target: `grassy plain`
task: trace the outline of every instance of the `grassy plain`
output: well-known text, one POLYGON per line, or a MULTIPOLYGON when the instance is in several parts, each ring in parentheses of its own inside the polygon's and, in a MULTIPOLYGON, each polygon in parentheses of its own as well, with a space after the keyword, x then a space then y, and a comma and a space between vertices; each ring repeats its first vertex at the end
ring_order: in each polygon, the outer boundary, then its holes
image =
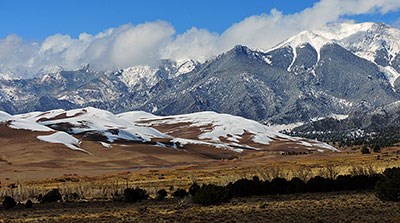
POLYGON ((255 222, 372 222, 400 222, 400 205, 393 203, 384 203, 380 201, 371 193, 343 193, 323 193, 258 197, 235 199, 225 205, 204 207, 194 204, 189 200, 166 199, 162 201, 149 200, 133 204, 111 201, 79 202, 35 205, 31 210, 20 207, 8 211, 0 210, 0 222, 95 222, 255 222))
POLYGON ((133 204, 128 204, 121 201, 116 201, 126 187, 134 187, 138 186, 147 190, 154 199, 157 190, 165 188, 170 195, 176 188, 188 188, 193 182, 223 185, 241 178, 249 178, 256 176, 263 180, 278 177, 284 177, 289 179, 295 176, 307 179, 315 175, 344 174, 350 174, 358 170, 362 167, 363 171, 373 171, 380 172, 388 167, 400 166, 398 147, 383 148, 382 153, 375 153, 364 155, 358 150, 347 149, 339 153, 328 152, 303 155, 280 155, 276 153, 261 152, 253 153, 234 159, 158 168, 142 168, 112 172, 99 175, 83 172, 63 174, 54 178, 33 181, 29 180, 3 183, 0 193, 0 197, 7 195, 12 195, 19 201, 23 202, 49 190, 53 188, 58 188, 62 194, 78 193, 81 197, 80 201, 49 204, 34 204, 33 209, 26 209, 21 206, 9 211, 0 209, 0 222, 400 222, 400 205, 393 203, 385 203, 378 200, 372 192, 350 193, 351 192, 283 195, 237 199, 233 199, 230 203, 219 206, 203 207, 193 204, 190 199, 178 200, 170 197, 163 201, 149 200, 133 204), (13 189, 9 184, 15 184, 13 189))

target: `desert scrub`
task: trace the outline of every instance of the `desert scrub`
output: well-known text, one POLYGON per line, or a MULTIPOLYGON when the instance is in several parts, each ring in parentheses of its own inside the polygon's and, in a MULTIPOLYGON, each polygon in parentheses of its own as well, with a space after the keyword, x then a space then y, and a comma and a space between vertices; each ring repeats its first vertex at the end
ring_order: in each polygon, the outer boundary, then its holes
POLYGON ((171 194, 173 197, 178 198, 182 198, 188 195, 188 193, 185 189, 181 188, 179 188, 171 194))
POLYGON ((387 168, 383 173, 382 179, 377 183, 376 188, 376 196, 380 199, 386 201, 394 201, 399 202, 400 200, 400 168, 387 168))
POLYGON ((126 202, 136 202, 138 201, 147 199, 149 196, 147 193, 147 191, 143 189, 136 187, 138 188, 132 189, 134 188, 126 188, 124 191, 124 197, 126 202))
POLYGON ((229 191, 226 187, 213 185, 211 184, 207 184, 209 185, 203 185, 197 192, 193 197, 193 202, 203 205, 207 206, 212 205, 218 205, 220 204, 229 202, 231 200, 231 196, 229 191))
POLYGON ((161 200, 165 198, 168 194, 166 190, 165 189, 161 189, 157 191, 156 199, 159 200, 161 200))

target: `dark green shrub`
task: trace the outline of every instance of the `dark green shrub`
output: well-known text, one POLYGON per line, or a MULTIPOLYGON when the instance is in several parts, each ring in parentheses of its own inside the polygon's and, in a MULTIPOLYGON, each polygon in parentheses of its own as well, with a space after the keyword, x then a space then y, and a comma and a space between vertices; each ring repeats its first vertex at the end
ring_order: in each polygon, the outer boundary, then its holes
POLYGON ((288 192, 291 193, 302 193, 306 191, 306 183, 302 180, 300 178, 294 177, 288 182, 289 184, 288 192))
POLYGON ((168 195, 166 190, 164 189, 160 189, 162 190, 158 190, 157 193, 156 199, 158 200, 162 200, 163 199, 168 195))
POLYGON ((381 151, 381 147, 377 144, 375 146, 374 144, 373 151, 373 152, 378 153, 382 152, 381 151))
POLYGON ((370 186, 370 177, 366 175, 355 175, 357 176, 352 176, 352 184, 354 185, 352 189, 355 190, 364 190, 373 189, 374 184, 371 189, 370 186))
POLYGON ((254 183, 252 180, 244 179, 240 179, 238 180, 232 184, 233 183, 228 184, 227 188, 230 190, 231 194, 235 197, 245 197, 254 195, 255 191, 254 190, 254 183))
POLYGON ((286 194, 290 192, 289 185, 288 181, 284 178, 279 177, 272 179, 271 182, 270 181, 268 190, 269 189, 268 193, 271 194, 286 194))
POLYGON ((212 205, 218 205, 224 203, 229 202, 231 198, 229 191, 226 187, 213 185, 211 184, 207 184, 209 185, 203 185, 195 195, 192 199, 195 203, 207 206, 212 205))
POLYGON ((357 186, 358 185, 354 183, 354 179, 352 175, 340 175, 336 178, 335 183, 335 190, 338 191, 344 191, 355 190, 357 186))
POLYGON ((16 202, 11 196, 5 196, 2 205, 3 203, 3 208, 6 210, 10 209, 15 207, 17 203, 16 202))
POLYGON ((189 193, 192 197, 193 196, 197 193, 200 188, 200 187, 195 181, 189 188, 189 193))
POLYGON ((371 153, 369 149, 367 149, 369 148, 365 146, 361 149, 361 153, 364 154, 370 154, 371 153))
POLYGON ((42 203, 50 203, 55 202, 62 201, 62 197, 58 189, 52 189, 51 191, 47 192, 44 196, 40 196, 39 201, 42 203))
POLYGON ((25 204, 24 205, 25 208, 32 208, 33 204, 34 203, 30 200, 27 200, 25 204))
POLYGON ((188 193, 185 189, 179 188, 177 190, 172 193, 172 196, 176 198, 182 198, 188 195, 188 193))
POLYGON ((147 199, 149 196, 146 191, 147 190, 142 189, 137 187, 138 188, 132 189, 134 188, 126 188, 124 191, 124 197, 126 202, 136 202, 138 201, 147 199))
POLYGON ((380 199, 386 201, 396 201, 396 202, 400 201, 400 168, 387 168, 383 173, 382 179, 377 183, 376 188, 376 196, 380 199))
POLYGON ((333 191, 335 187, 335 180, 333 179, 328 179, 320 176, 316 176, 312 178, 306 183, 306 188, 307 192, 313 192, 311 193, 318 192, 324 192, 333 191))

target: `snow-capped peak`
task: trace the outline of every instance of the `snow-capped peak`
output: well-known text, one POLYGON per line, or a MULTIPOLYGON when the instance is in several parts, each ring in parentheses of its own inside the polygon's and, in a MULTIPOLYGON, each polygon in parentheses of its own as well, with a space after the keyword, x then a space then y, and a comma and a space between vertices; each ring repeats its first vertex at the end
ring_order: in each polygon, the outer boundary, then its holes
POLYGON ((334 42, 330 39, 325 37, 326 36, 321 35, 317 32, 311 31, 303 31, 297 35, 290 38, 286 41, 280 44, 276 47, 274 49, 283 47, 288 46, 290 46, 292 50, 293 56, 293 60, 291 64, 288 68, 288 71, 290 71, 297 57, 297 53, 296 49, 304 46, 307 44, 309 44, 316 50, 317 54, 317 63, 320 59, 320 51, 323 46, 329 43, 330 43, 334 42))
POLYGON ((123 82, 130 88, 133 89, 134 87, 139 88, 144 85, 151 87, 158 83, 162 77, 158 73, 163 70, 166 70, 169 74, 168 73, 169 78, 175 78, 183 74, 188 73, 195 69, 198 64, 199 63, 195 61, 190 59, 184 59, 186 60, 170 61, 170 65, 173 69, 169 69, 168 66, 155 68, 146 65, 142 65, 130 67, 124 69, 119 73, 121 74, 120 79, 123 82))
POLYGON ((324 28, 320 29, 320 35, 325 35, 326 37, 330 37, 340 45, 361 57, 374 62, 376 54, 379 50, 383 50, 387 52, 391 61, 393 60, 396 55, 400 52, 400 30, 393 28, 381 23, 361 23, 359 24, 343 24, 328 26, 324 28))
POLYGON ((64 70, 64 68, 60 66, 56 65, 54 66, 48 66, 44 67, 38 72, 38 76, 44 75, 47 74, 51 74, 58 73, 64 70))
POLYGON ((12 68, 8 67, 3 64, 0 64, 0 79, 9 80, 15 80, 27 78, 31 78, 34 76, 32 72, 30 72, 27 68, 21 67, 12 68))
POLYGON ((158 81, 158 78, 156 74, 158 70, 157 68, 152 68, 149 66, 132 66, 134 67, 130 67, 123 70, 121 75, 120 77, 121 81, 125 83, 129 88, 132 88, 137 84, 141 82, 146 85, 151 86, 155 85, 158 81))
POLYGON ((311 31, 304 31, 292 37, 273 48, 274 49, 286 46, 290 46, 294 49, 302 46, 306 44, 309 44, 314 47, 319 54, 321 48, 325 45, 331 43, 335 43, 351 51, 361 57, 374 62, 376 54, 379 50, 386 50, 392 61, 400 51, 400 30, 386 25, 382 23, 374 23, 368 22, 366 23, 351 24, 349 23, 331 24, 311 31))
POLYGON ((279 44, 268 51, 269 52, 276 49, 284 47, 289 47, 292 49, 293 57, 292 63, 287 67, 289 72, 297 59, 297 48, 301 48, 308 44, 312 46, 317 51, 317 64, 319 61, 322 47, 328 44, 337 44, 350 51, 360 57, 377 64, 386 75, 393 87, 395 81, 400 75, 395 69, 392 69, 392 63, 396 56, 400 54, 400 30, 381 23, 366 22, 357 24, 347 23, 330 24, 326 26, 313 30, 308 31, 304 31, 279 44), (378 62, 379 58, 384 56, 387 64, 383 65, 378 62))
POLYGON ((55 72, 53 73, 44 73, 41 78, 41 81, 39 82, 43 83, 50 82, 54 80, 57 81, 62 81, 64 79, 61 74, 60 72, 55 72))

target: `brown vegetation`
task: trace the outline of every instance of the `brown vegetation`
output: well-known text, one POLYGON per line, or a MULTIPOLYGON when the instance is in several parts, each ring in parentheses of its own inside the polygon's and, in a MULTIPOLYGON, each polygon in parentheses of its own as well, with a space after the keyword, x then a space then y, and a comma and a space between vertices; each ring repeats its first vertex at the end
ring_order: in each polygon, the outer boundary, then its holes
POLYGON ((105 201, 70 203, 56 203, 36 205, 28 210, 20 206, 8 211, 0 211, 0 222, 83 222, 203 222, 400 222, 400 205, 380 202, 372 193, 354 193, 342 192, 340 193, 325 193, 290 195, 281 195, 265 197, 235 198, 229 203, 218 206, 199 206, 187 200, 166 199, 161 201, 155 200, 148 200, 133 204, 122 202, 105 201))

